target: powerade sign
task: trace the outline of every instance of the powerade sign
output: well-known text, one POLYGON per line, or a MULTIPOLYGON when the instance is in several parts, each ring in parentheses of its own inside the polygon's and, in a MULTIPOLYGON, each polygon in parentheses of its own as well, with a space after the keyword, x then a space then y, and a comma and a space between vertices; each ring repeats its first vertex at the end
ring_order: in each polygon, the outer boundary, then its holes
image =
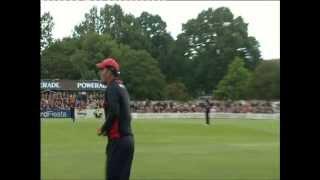
POLYGON ((78 91, 97 90, 104 90, 106 89, 106 85, 102 84, 100 81, 94 80, 81 80, 77 81, 73 80, 41 80, 40 85, 41 83, 41 89, 44 90, 69 90, 78 91))
POLYGON ((41 84, 41 89, 61 89, 61 87, 59 82, 49 81, 41 81, 40 86, 41 84))
POLYGON ((69 110, 53 110, 55 111, 50 110, 48 111, 44 111, 40 112, 40 118, 71 118, 71 111, 69 110))
POLYGON ((106 86, 99 82, 92 81, 90 82, 77 82, 77 89, 82 90, 98 90, 102 89, 101 90, 106 88, 106 86))

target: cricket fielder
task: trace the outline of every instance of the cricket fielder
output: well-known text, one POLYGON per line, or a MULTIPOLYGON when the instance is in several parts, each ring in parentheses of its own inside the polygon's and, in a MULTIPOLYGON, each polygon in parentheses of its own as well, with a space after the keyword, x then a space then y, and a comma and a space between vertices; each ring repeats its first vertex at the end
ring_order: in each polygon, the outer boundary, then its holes
POLYGON ((205 109, 206 123, 208 125, 210 125, 210 113, 211 105, 208 99, 207 98, 205 105, 205 109))
POLYGON ((108 143, 106 149, 107 160, 106 161, 106 180, 129 180, 130 174, 134 153, 134 139, 131 127, 131 121, 130 104, 129 95, 125 87, 122 82, 119 78, 120 71, 120 67, 116 60, 111 58, 108 58, 97 64, 100 71, 100 75, 102 82, 108 86, 105 92, 104 102, 105 121, 101 128, 98 131, 98 135, 108 136, 108 143))
POLYGON ((75 105, 73 102, 70 107, 71 117, 71 118, 74 124, 75 122, 75 105))

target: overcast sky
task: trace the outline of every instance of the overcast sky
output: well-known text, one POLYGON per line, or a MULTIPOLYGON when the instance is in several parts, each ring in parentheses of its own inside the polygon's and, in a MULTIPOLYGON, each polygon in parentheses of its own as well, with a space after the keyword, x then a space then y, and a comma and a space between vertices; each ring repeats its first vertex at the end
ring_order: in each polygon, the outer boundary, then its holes
POLYGON ((125 13, 130 13, 137 17, 144 11, 146 11, 152 14, 158 14, 167 24, 167 30, 175 38, 182 30, 182 24, 187 22, 189 19, 196 18, 201 11, 210 8, 215 9, 222 6, 230 8, 235 17, 242 16, 245 22, 249 23, 248 28, 248 32, 250 36, 254 36, 259 41, 263 59, 271 59, 280 58, 280 1, 41 1, 41 14, 48 11, 53 16, 55 25, 53 31, 54 38, 60 38, 70 36, 75 25, 79 24, 84 18, 84 14, 90 10, 93 6, 102 7, 106 4, 119 4, 125 13))

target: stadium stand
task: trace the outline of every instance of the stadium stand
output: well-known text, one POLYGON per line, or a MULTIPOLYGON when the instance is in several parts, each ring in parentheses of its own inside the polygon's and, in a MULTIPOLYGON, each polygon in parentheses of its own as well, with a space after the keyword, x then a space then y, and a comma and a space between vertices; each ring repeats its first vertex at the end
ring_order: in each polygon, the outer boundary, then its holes
MULTIPOLYGON (((73 103, 77 109, 86 109, 103 108, 103 92, 67 92, 69 91, 61 92, 48 91, 41 93, 41 110, 69 110, 73 103)), ((169 101, 151 101, 148 100, 144 101, 131 101, 131 111, 137 113, 169 113, 182 112, 180 113, 189 112, 203 112, 204 110, 203 101, 191 101, 187 102, 169 101)), ((262 101, 236 101, 232 102, 226 101, 210 101, 212 107, 211 111, 214 112, 239 113, 276 113, 280 112, 280 102, 262 101)))

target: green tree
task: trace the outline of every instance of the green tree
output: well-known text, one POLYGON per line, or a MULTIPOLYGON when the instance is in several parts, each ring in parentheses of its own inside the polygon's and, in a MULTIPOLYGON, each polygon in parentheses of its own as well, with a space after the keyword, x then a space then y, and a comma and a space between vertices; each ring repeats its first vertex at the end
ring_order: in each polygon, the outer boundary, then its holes
POLYGON ((91 8, 87 14, 86 12, 84 19, 80 24, 75 26, 74 30, 73 37, 80 37, 83 35, 94 32, 98 34, 108 34, 115 40, 119 43, 125 44, 136 50, 140 49, 144 49, 151 53, 151 43, 147 36, 143 34, 143 30, 137 19, 131 14, 125 14, 120 6, 116 4, 111 6, 107 4, 99 10, 95 7, 91 8))
POLYGON ((78 38, 89 33, 94 32, 98 34, 107 34, 111 35, 112 39, 116 40, 120 44, 126 44, 131 48, 137 50, 146 50, 154 58, 158 61, 161 72, 166 73, 166 68, 170 60, 168 57, 169 52, 172 48, 174 44, 174 41, 170 34, 166 32, 166 23, 162 20, 160 16, 156 15, 152 15, 146 12, 143 12, 140 17, 136 18, 131 14, 125 14, 120 6, 116 4, 112 6, 107 4, 98 12, 98 8, 94 7, 86 14, 84 19, 79 25, 75 26, 73 37, 78 38))
POLYGON ((160 68, 163 73, 166 74, 166 72, 168 64, 171 60, 168 56, 169 56, 170 52, 174 45, 174 40, 172 37, 166 30, 167 25, 166 24, 161 18, 159 15, 153 15, 147 12, 142 12, 140 16, 137 19, 138 23, 139 23, 142 30, 142 34, 146 37, 151 44, 150 48, 148 47, 147 51, 159 62, 160 68))
POLYGON ((268 100, 276 99, 280 99, 280 60, 265 60, 260 63, 256 68, 253 74, 253 77, 251 81, 250 86, 252 98, 268 100))
POLYGON ((120 39, 118 40, 119 42, 127 45, 136 50, 145 50, 150 53, 151 51, 151 47, 152 45, 150 40, 147 36, 143 34, 143 30, 140 24, 139 23, 137 18, 130 14, 126 14, 123 19, 122 26, 122 35, 120 39))
POLYGON ((226 75, 219 83, 216 90, 214 92, 214 97, 218 99, 231 100, 237 100, 244 99, 247 97, 248 93, 250 74, 251 75, 248 69, 246 69, 243 60, 237 57, 233 62, 229 65, 227 74, 226 75))
POLYGON ((151 38, 155 36, 159 36, 159 35, 167 33, 166 30, 166 24, 161 18, 159 15, 153 15, 147 12, 142 12, 140 16, 139 18, 138 16, 138 21, 141 26, 143 30, 143 32, 147 37, 151 38))
POLYGON ((71 79, 75 80, 82 79, 98 79, 98 71, 95 64, 107 57, 113 57, 119 60, 121 67, 121 76, 130 92, 131 96, 135 99, 142 99, 146 98, 151 99, 164 99, 166 94, 165 83, 165 79, 159 68, 158 62, 147 52, 143 50, 135 50, 126 45, 120 44, 113 40, 111 36, 107 34, 100 35, 94 32, 84 34, 79 37, 67 38, 57 41, 43 52, 42 73, 42 78, 50 78, 71 79))
POLYGON ((72 61, 70 61, 70 58, 74 53, 77 49, 76 47, 77 47, 76 41, 70 38, 65 38, 62 40, 58 40, 53 43, 47 48, 43 51, 41 58, 41 78, 45 78, 50 79, 54 78, 65 79, 80 79, 81 75, 79 71, 78 72, 75 66, 74 66, 72 61))
POLYGON ((41 52, 46 48, 53 42, 52 31, 52 30, 54 26, 53 18, 48 11, 41 16, 41 36, 40 40, 41 46, 41 52))
MULTIPOLYGON (((192 72, 192 62, 185 59, 184 53, 186 53, 184 51, 187 47, 187 40, 183 37, 181 37, 185 35, 182 34, 178 35, 177 40, 173 43, 171 48, 169 48, 168 56, 166 60, 163 61, 163 71, 166 75, 167 81, 179 81, 186 85, 186 87, 192 87, 190 83, 192 82, 191 79, 194 78, 192 72)), ((191 89, 193 88, 187 88, 187 90, 191 89)))
POLYGON ((88 13, 85 13, 85 19, 80 24, 75 26, 74 29, 73 33, 73 37, 80 37, 81 35, 85 35, 89 33, 93 33, 94 32, 100 34, 102 30, 101 29, 101 23, 99 18, 97 6, 96 8, 95 6, 91 8, 88 13))
POLYGON ((187 42, 187 47, 184 47, 184 51, 185 61, 192 67, 191 69, 192 79, 186 78, 183 82, 187 85, 188 89, 192 89, 193 93, 198 94, 202 92, 206 94, 215 89, 219 81, 223 78, 227 71, 229 65, 232 61, 237 56, 243 59, 245 63, 245 67, 251 70, 255 68, 256 64, 261 60, 260 57, 259 45, 255 38, 248 36, 247 29, 247 25, 240 16, 235 18, 230 9, 223 7, 214 10, 210 8, 207 10, 200 13, 196 19, 191 19, 185 24, 183 24, 183 31, 178 40, 180 41, 187 42))
POLYGON ((124 13, 121 7, 120 6, 116 4, 112 6, 111 6, 107 4, 100 10, 100 26, 102 33, 107 33, 111 35, 113 39, 120 40, 123 34, 123 33, 122 29, 124 20, 124 13))
MULTIPOLYGON (((160 85, 164 82, 180 82, 185 85, 188 94, 194 97, 212 92, 227 72, 228 67, 235 57, 240 57, 244 62, 244 66, 251 71, 254 70, 257 65, 261 61, 260 57, 259 44, 254 37, 248 36, 247 28, 248 24, 240 17, 234 17, 231 11, 227 8, 222 7, 215 10, 210 8, 200 13, 195 19, 191 19, 185 24, 183 24, 183 32, 174 40, 166 30, 166 24, 159 15, 154 15, 144 11, 139 17, 135 17, 131 14, 125 14, 119 5, 106 5, 99 9, 95 7, 91 8, 89 12, 85 14, 83 21, 74 28, 74 32, 72 38, 67 38, 54 44, 54 48, 48 48, 44 54, 41 72, 42 77, 60 77, 64 76, 75 79, 85 79, 98 77, 95 63, 104 58, 110 56, 118 57, 120 59, 131 59, 132 62, 138 61, 138 57, 142 58, 141 62, 136 62, 136 64, 141 63, 151 69, 155 66, 161 71, 154 76, 161 80, 153 82, 163 91, 163 93, 155 89, 156 94, 148 91, 150 97, 154 98, 159 97, 163 98, 167 89, 160 85), (123 54, 129 54, 134 57, 124 56, 123 54), (62 66, 69 67, 63 70, 62 66), (60 65, 55 64, 61 61, 60 65), (61 69, 53 70, 58 67, 61 69)), ((130 88, 136 85, 134 78, 121 73, 128 81, 130 88)), ((141 84, 142 90, 136 90, 134 95, 138 98, 142 98, 142 92, 147 91, 145 87, 141 84)), ((134 68, 130 66, 138 75, 142 74, 135 71, 140 68, 134 68)), ((142 68, 143 73, 150 73, 148 68, 145 72, 142 68)), ((142 75, 138 80, 144 79, 142 75)))
POLYGON ((165 84, 166 85, 164 76, 160 71, 158 63, 149 53, 144 50, 132 50, 129 46, 123 45, 119 45, 119 52, 115 52, 111 55, 120 61, 121 67, 121 76, 126 83, 127 88, 130 90, 131 95, 133 99, 140 100, 148 99, 153 100, 164 99, 166 94, 165 84))
POLYGON ((190 97, 187 92, 187 90, 184 84, 180 82, 171 82, 173 83, 169 83, 166 88, 167 88, 167 98, 172 100, 185 101, 190 99, 190 97))
POLYGON ((105 6, 100 9, 100 11, 99 12, 96 6, 95 6, 90 9, 88 13, 85 13, 84 19, 80 24, 75 26, 74 30, 73 37, 79 37, 86 34, 90 33, 105 34, 109 34, 114 39, 119 40, 123 34, 123 32, 124 14, 121 7, 120 6, 116 4, 112 6, 107 4, 105 6))

